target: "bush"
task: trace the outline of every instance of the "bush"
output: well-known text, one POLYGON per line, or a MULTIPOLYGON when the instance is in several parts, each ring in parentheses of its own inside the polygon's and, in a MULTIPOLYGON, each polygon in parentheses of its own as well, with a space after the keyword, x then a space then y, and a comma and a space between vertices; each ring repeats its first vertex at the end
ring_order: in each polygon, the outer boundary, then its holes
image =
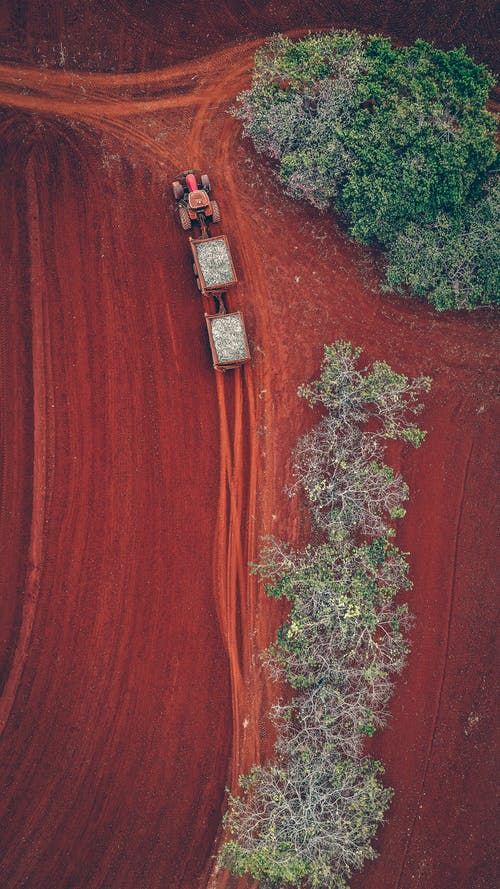
POLYGON ((407 576, 408 566, 403 554, 385 538, 378 538, 370 543, 356 545, 347 537, 338 534, 327 543, 317 547, 310 547, 290 560, 289 552, 283 561, 278 542, 271 540, 264 551, 264 564, 261 570, 267 576, 271 565, 279 574, 279 581, 268 588, 268 594, 278 598, 284 595, 293 603, 288 620, 279 630, 277 641, 270 649, 265 659, 273 677, 286 682, 302 692, 291 704, 277 704, 271 716, 278 725, 280 739, 276 748, 287 754, 313 750, 317 752, 328 746, 348 756, 360 756, 362 737, 385 723, 385 707, 392 691, 392 677, 402 669, 407 651, 404 633, 410 623, 406 606, 395 604, 395 595, 412 587, 407 576))
POLYGON ((361 352, 349 343, 340 341, 326 348, 320 379, 298 391, 312 405, 322 403, 327 409, 327 414, 315 428, 301 439, 296 450, 294 466, 296 481, 291 493, 301 487, 307 496, 316 526, 331 533, 342 530, 351 534, 380 535, 388 533, 390 520, 404 515, 403 504, 407 497, 407 487, 400 476, 382 462, 382 440, 400 438, 418 447, 425 435, 412 419, 421 411, 420 393, 429 389, 430 380, 422 376, 411 382, 405 375, 395 373, 386 362, 376 361, 370 371, 355 367, 361 352), (362 431, 362 427, 371 417, 375 428, 370 434, 362 431))
POLYGON ((298 487, 305 492, 317 527, 329 532, 343 531, 373 535, 386 534, 390 520, 404 515, 403 504, 408 495, 408 490, 401 476, 381 461, 382 448, 374 437, 365 435, 355 427, 343 429, 330 417, 326 417, 307 435, 302 438, 295 452, 295 473, 297 481, 290 491, 292 495, 298 487))
POLYGON ((240 104, 235 113, 243 121, 245 133, 251 137, 257 149, 280 162, 280 176, 291 196, 305 199, 323 209, 337 194, 338 184, 346 174, 351 160, 351 154, 343 142, 343 130, 351 125, 357 101, 356 94, 363 58, 363 39, 358 33, 313 36, 294 44, 285 37, 277 36, 256 53, 252 89, 239 96, 240 104))
POLYGON ((378 777, 383 770, 379 762, 366 758, 355 760, 325 754, 321 757, 312 756, 307 760, 291 757, 284 768, 273 766, 255 768, 243 782, 247 797, 230 797, 230 807, 226 825, 237 838, 225 843, 218 863, 240 876, 246 873, 261 881, 261 887, 300 886, 305 878, 308 885, 317 889, 345 889, 347 877, 366 860, 376 857, 370 842, 392 796, 392 791, 383 787, 378 777))
POLYGON ((496 119, 483 108, 494 80, 484 67, 473 63, 463 48, 446 53, 418 39, 413 47, 395 49, 385 37, 368 38, 366 49, 368 71, 361 82, 359 93, 362 105, 346 135, 346 146, 352 150, 353 160, 341 189, 339 205, 348 214, 351 235, 363 241, 390 244, 396 235, 411 222, 425 224, 434 221, 439 211, 456 211, 475 195, 479 184, 495 162, 496 119))
MULTIPOLYGON (((308 37, 294 43, 282 36, 275 37, 256 54, 252 88, 240 95, 236 113, 257 148, 278 162, 280 177, 291 197, 306 199, 320 209, 334 204, 346 217, 352 237, 389 248, 401 234, 405 234, 392 261, 395 280, 402 281, 416 273, 406 269, 406 254, 410 255, 412 239, 418 241, 422 227, 437 225, 439 231, 467 215, 467 208, 478 200, 482 183, 488 180, 498 156, 495 144, 496 118, 484 108, 494 77, 484 66, 473 63, 463 47, 446 53, 421 40, 406 48, 394 48, 389 39, 378 36, 365 37, 358 33, 333 31, 329 34, 308 37)), ((488 270, 486 288, 481 273, 476 274, 474 295, 464 297, 470 307, 490 299, 488 270)), ((489 265, 486 257, 477 257, 478 239, 472 232, 467 242, 472 255, 468 263, 478 269, 489 265)), ((415 292, 427 291, 427 275, 422 273, 415 292)), ((442 274, 454 269, 452 258, 441 263, 442 274)), ((489 242, 491 220, 482 220, 489 242)), ((461 295, 450 304, 460 306, 461 295)), ((454 293, 454 278, 448 288, 454 293)))
POLYGON ((393 793, 380 782, 381 764, 363 755, 363 740, 384 724, 394 676, 402 670, 407 652, 406 632, 410 621, 407 606, 395 602, 398 592, 411 588, 405 556, 390 541, 393 519, 400 514, 407 487, 381 460, 383 439, 399 438, 418 447, 425 435, 413 421, 421 409, 420 393, 430 388, 429 378, 410 379, 393 371, 385 362, 375 362, 371 368, 357 368, 361 351, 342 341, 326 347, 320 379, 299 390, 312 406, 320 402, 326 410, 323 420, 299 442, 294 465, 297 482, 309 499, 313 522, 322 534, 322 542, 298 552, 287 544, 270 538, 262 553, 262 563, 252 569, 267 580, 266 593, 275 598, 286 597, 292 604, 288 618, 263 658, 273 678, 286 682, 298 692, 293 700, 274 704, 270 715, 277 728, 274 764, 256 767, 240 780, 243 794, 230 797, 225 823, 229 836, 220 853, 219 863, 238 875, 249 873, 266 888, 305 885, 311 889, 345 889, 350 874, 375 855, 371 842, 393 793))
POLYGON ((357 364, 362 353, 359 347, 354 348, 349 342, 337 341, 331 345, 325 346, 320 379, 299 387, 298 394, 307 400, 312 407, 320 403, 327 410, 327 419, 345 431, 355 428, 359 429, 370 420, 375 421, 376 430, 371 437, 403 440, 417 447, 423 442, 426 433, 418 428, 414 419, 424 409, 420 399, 422 393, 430 390, 431 379, 422 375, 410 381, 405 375, 396 373, 385 361, 375 361, 371 368, 359 368, 357 364))
POLYGON ((499 222, 500 192, 499 177, 492 177, 481 199, 465 211, 462 218, 455 218, 440 212, 433 224, 425 227, 410 225, 403 233, 399 234, 389 250, 388 282, 390 286, 407 285, 414 294, 421 296, 427 294, 429 299, 439 311, 454 308, 473 309, 481 305, 498 303, 500 299, 500 231, 499 222))

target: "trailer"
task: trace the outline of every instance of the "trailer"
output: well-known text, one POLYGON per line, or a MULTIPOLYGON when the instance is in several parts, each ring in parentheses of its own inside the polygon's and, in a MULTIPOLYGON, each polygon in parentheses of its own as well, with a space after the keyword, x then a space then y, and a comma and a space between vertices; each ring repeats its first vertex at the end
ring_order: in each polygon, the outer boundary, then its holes
POLYGON ((214 369, 222 371, 234 369, 249 361, 251 357, 242 314, 238 311, 234 312, 228 311, 226 300, 226 293, 230 288, 238 283, 227 237, 223 234, 218 236, 198 239, 189 238, 193 259, 193 267, 198 289, 204 297, 214 298, 216 310, 215 314, 205 312, 205 316, 214 369))
POLYGON ((238 311, 235 312, 220 312, 214 315, 205 314, 214 369, 221 371, 234 369, 249 361, 251 357, 242 314, 238 311))
POLYGON ((223 234, 215 237, 195 239, 189 238, 193 259, 193 269, 196 279, 198 288, 203 295, 210 294, 224 293, 231 287, 237 284, 237 278, 228 242, 227 236, 223 234))
POLYGON ((204 299, 205 308, 210 308, 205 317, 214 369, 222 372, 236 368, 249 361, 251 357, 242 314, 238 311, 229 311, 226 299, 227 291, 238 282, 226 234, 211 237, 210 225, 221 221, 219 206, 209 195, 211 190, 208 174, 200 171, 191 170, 178 175, 172 186, 182 228, 187 231, 196 223, 200 229, 200 238, 189 237, 194 273, 198 289, 204 299))

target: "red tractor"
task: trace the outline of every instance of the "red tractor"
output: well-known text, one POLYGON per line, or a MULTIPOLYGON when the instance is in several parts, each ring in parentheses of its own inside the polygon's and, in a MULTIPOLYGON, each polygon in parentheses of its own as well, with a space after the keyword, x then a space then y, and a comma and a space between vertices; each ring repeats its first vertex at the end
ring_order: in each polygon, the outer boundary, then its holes
POLYGON ((173 195, 177 203, 180 223, 184 231, 189 231, 195 221, 200 225, 202 238, 208 236, 207 223, 219 223, 221 219, 220 209, 217 202, 209 197, 210 191, 210 181, 208 175, 195 170, 191 170, 180 174, 172 184, 173 195))

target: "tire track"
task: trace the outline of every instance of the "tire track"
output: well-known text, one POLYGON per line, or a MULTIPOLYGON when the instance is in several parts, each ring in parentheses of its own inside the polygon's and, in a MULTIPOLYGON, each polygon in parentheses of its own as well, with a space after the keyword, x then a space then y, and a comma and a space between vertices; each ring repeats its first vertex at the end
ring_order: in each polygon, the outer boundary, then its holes
MULTIPOLYGON (((231 793, 238 790, 238 778, 244 769, 242 762, 256 762, 258 753, 252 742, 257 733, 247 734, 249 705, 248 692, 253 664, 252 657, 252 631, 255 612, 255 578, 248 574, 248 562, 255 558, 255 513, 257 482, 257 459, 255 443, 255 410, 251 365, 246 365, 226 378, 221 374, 216 374, 220 429, 220 463, 218 515, 214 565, 214 588, 217 592, 218 613, 224 615, 221 630, 226 643, 230 666, 233 727, 233 748, 228 777, 231 793), (233 427, 233 446, 231 451, 225 394, 225 382, 230 385, 234 380, 235 404, 233 427), (243 461, 243 438, 245 431, 250 448, 249 465, 247 473, 243 461), (248 497, 247 510, 247 531, 244 545, 242 535, 243 506, 245 493, 248 497), (228 511, 229 498, 229 527, 223 520, 228 511), (221 579, 225 578, 225 587, 221 590, 221 579), (238 629, 238 603, 239 607, 239 634, 238 629), (248 480, 245 492, 245 475, 248 480)), ((220 873, 216 859, 206 873, 200 885, 223 889, 230 878, 228 872, 220 873)), ((221 826, 213 849, 218 849, 223 841, 223 831, 221 826)), ((257 881, 252 881, 252 886, 258 886, 257 881)))
MULTIPOLYGON (((245 42, 244 46, 237 44, 210 53, 198 59, 191 59, 156 70, 119 73, 103 73, 87 71, 50 68, 39 68, 27 65, 0 63, 0 80, 17 87, 26 80, 32 83, 33 89, 54 91, 58 87, 62 89, 103 89, 107 96, 111 87, 129 89, 137 84, 141 88, 148 85, 160 89, 172 84, 177 88, 181 80, 192 81, 194 75, 203 75, 210 69, 219 69, 222 60, 227 64, 234 59, 240 60, 243 52, 250 54, 267 38, 259 38, 245 42)), ((286 33, 306 33, 307 29, 301 28, 286 33)))
POLYGON ((39 202, 33 155, 26 163, 26 173, 28 192, 32 199, 28 214, 29 220, 31 271, 32 351, 34 397, 34 441, 32 517, 28 555, 28 568, 25 585, 21 624, 10 671, 0 701, 0 736, 4 730, 11 712, 27 658, 37 606, 42 572, 44 525, 48 492, 47 463, 54 435, 54 431, 47 408, 49 400, 53 398, 53 387, 50 357, 50 334, 47 312, 47 304, 39 290, 43 265, 41 252, 39 202))
MULTIPOLYGON (((46 68, 42 70, 33 67, 0 64, 0 104, 36 113, 50 113, 83 120, 94 117, 121 118, 206 103, 207 108, 212 102, 217 109, 223 101, 232 100, 248 78, 255 50, 264 43, 266 38, 257 38, 247 43, 223 49, 199 59, 155 71, 121 74, 97 74, 93 72, 69 71, 46 68), (228 72, 220 78, 215 88, 209 78, 205 84, 204 77, 212 70, 228 72), (143 95, 146 87, 151 87, 152 91, 173 94, 148 97, 143 95), (111 93, 113 89, 127 91, 128 95, 111 93)), ((285 32, 292 38, 308 32, 303 28, 295 28, 285 32)))
POLYGON ((243 673, 242 661, 241 640, 238 634, 238 613, 241 621, 241 612, 246 596, 246 579, 248 556, 243 550, 242 531, 245 485, 245 481, 243 461, 243 444, 244 438, 242 376, 240 369, 234 376, 234 393, 235 399, 233 429, 233 462, 230 483, 230 504, 229 541, 228 552, 230 560, 228 575, 228 581, 238 592, 238 600, 233 629, 234 637, 237 643, 236 649, 240 673, 243 673))
MULTIPOLYGON (((259 460, 257 444, 257 429, 259 424, 266 428, 269 436, 266 452, 266 477, 274 475, 274 462, 271 446, 272 408, 270 377, 269 313, 265 293, 265 278, 258 264, 253 262, 245 243, 244 214, 240 207, 240 197, 232 166, 239 126, 229 116, 224 122, 215 160, 227 195, 231 219, 231 231, 234 235, 243 267, 243 280, 239 283, 238 293, 243 289, 243 304, 246 294, 251 294, 251 306, 258 324, 257 335, 261 360, 245 366, 235 374, 234 470, 231 496, 236 512, 232 519, 241 525, 244 477, 240 456, 244 430, 249 446, 249 465, 246 469, 247 488, 246 492, 247 522, 245 533, 245 560, 239 577, 240 631, 241 651, 233 653, 232 658, 238 657, 239 671, 232 670, 231 680, 239 682, 233 693, 233 751, 231 767, 231 792, 238 791, 238 777, 261 758, 259 724, 263 708, 263 677, 257 667, 259 645, 257 621, 258 579, 248 571, 248 563, 256 560, 257 526, 268 527, 271 511, 272 486, 265 483, 261 504, 257 503, 259 460), (255 390, 257 385, 260 393, 261 416, 257 417, 255 390), (242 414, 242 395, 247 409, 242 414)), ((210 108, 210 102, 205 102, 195 117, 188 141, 195 146, 202 145, 203 125, 210 108)), ((227 872, 220 874, 216 861, 208 876, 207 886, 224 889, 230 879, 227 872)), ((235 555, 235 545, 241 552, 241 545, 232 536, 229 547, 230 559, 235 555)), ((225 838, 220 830, 211 854, 216 854, 225 838)), ((218 88, 211 99, 214 108, 221 99, 218 88)), ((201 162, 203 152, 196 147, 197 155, 201 162)), ((217 379, 218 393, 222 383, 217 379)))
POLYGON ((108 134, 119 142, 131 145, 142 155, 147 156, 163 164, 168 160, 175 168, 180 164, 178 157, 166 149, 165 145, 160 145, 141 128, 137 124, 134 126, 123 121, 102 119, 94 115, 86 117, 85 122, 92 125, 95 130, 108 134))
MULTIPOLYGON (((248 392, 252 391, 251 399, 253 410, 254 433, 253 438, 256 445, 257 427, 265 433, 265 460, 263 468, 264 479, 261 487, 261 501, 259 505, 259 524, 264 535, 271 524, 272 505, 275 470, 275 457, 273 443, 273 423, 274 407, 272 399, 271 334, 271 321, 267 297, 267 283, 261 265, 255 262, 252 254, 251 245, 247 246, 245 217, 239 198, 239 191, 234 175, 231 160, 235 155, 238 140, 239 124, 228 116, 224 122, 218 160, 220 168, 224 170, 226 186, 232 197, 231 204, 238 247, 244 270, 245 293, 251 298, 249 302, 254 313, 259 354, 259 361, 255 360, 251 379, 249 372, 246 377, 248 392), (257 402, 260 408, 257 416, 256 408, 257 402)), ((261 650, 268 644, 267 632, 262 633, 258 620, 257 601, 258 581, 251 575, 250 594, 255 605, 250 628, 252 634, 254 651, 261 650)), ((257 481, 250 488, 256 492, 250 515, 255 515, 257 481)), ((256 543, 254 533, 251 550, 254 560, 256 543)), ((255 464, 254 469, 257 477, 257 456, 255 452, 254 456, 255 464)), ((255 746, 259 749, 258 733, 256 731, 255 746)))
POLYGON ((421 805, 425 785, 432 756, 446 675, 453 611, 457 565, 458 543, 468 477, 474 443, 472 440, 467 455, 460 490, 460 496, 455 529, 453 569, 448 602, 448 613, 445 644, 442 660, 441 672, 437 699, 430 738, 425 758, 424 772, 415 808, 415 812, 406 841, 401 865, 396 884, 396 889, 400 889, 406 862, 421 805))
MULTIPOLYGON (((237 370, 228 377, 216 373, 216 383, 219 414, 220 445, 218 517, 215 536, 213 573, 218 613, 221 619, 221 627, 229 660, 231 679, 233 723, 233 753, 230 770, 232 791, 236 791, 244 742, 241 732, 246 711, 244 705, 245 689, 248 678, 248 660, 245 650, 245 642, 248 626, 246 611, 248 597, 247 578, 247 565, 251 555, 248 551, 247 538, 243 536, 243 518, 245 514, 247 494, 243 444, 245 431, 247 427, 241 370, 237 370), (230 426, 227 411, 225 385, 234 385, 234 408, 232 442, 229 430, 230 426)), ((251 481, 255 480, 255 474, 251 475, 251 481)))
MULTIPOLYGON (((228 70, 232 55, 242 56, 242 47, 231 50, 224 50, 193 65, 182 66, 177 70, 169 68, 147 75, 100 75, 45 70, 42 77, 37 69, 0 65, 0 104, 37 113, 51 113, 84 120, 92 116, 112 118, 121 118, 186 106, 197 105, 203 102, 210 104, 214 91, 213 85, 209 82, 206 87, 198 87, 194 81, 204 74, 209 67, 219 67, 228 70), (134 92, 141 93, 145 85, 153 87, 156 91, 173 93, 152 97, 135 97, 134 92), (112 86, 127 87, 129 96, 109 94, 112 86), (27 88, 35 91, 30 94, 26 92, 27 88)), ((217 90, 217 102, 233 98, 244 73, 233 73, 224 79, 225 91, 217 90)), ((244 48, 249 61, 254 49, 261 41, 244 48)))

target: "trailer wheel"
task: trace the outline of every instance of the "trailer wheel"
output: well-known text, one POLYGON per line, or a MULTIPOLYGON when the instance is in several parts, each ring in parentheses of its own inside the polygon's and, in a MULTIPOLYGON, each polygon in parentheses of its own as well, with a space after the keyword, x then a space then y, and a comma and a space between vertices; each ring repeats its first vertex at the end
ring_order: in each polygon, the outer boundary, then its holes
POLYGON ((202 174, 201 177, 201 183, 203 188, 207 193, 210 192, 210 180, 208 174, 202 174))
POLYGON ((180 181, 177 180, 172 183, 172 189, 175 200, 178 200, 183 197, 184 193, 184 189, 180 181))
POLYGON ((179 206, 179 217, 181 226, 184 231, 189 231, 192 227, 192 222, 189 215, 188 211, 185 207, 179 206))
POLYGON ((216 200, 211 200, 212 214, 212 223, 219 223, 221 220, 221 214, 219 206, 216 200))

